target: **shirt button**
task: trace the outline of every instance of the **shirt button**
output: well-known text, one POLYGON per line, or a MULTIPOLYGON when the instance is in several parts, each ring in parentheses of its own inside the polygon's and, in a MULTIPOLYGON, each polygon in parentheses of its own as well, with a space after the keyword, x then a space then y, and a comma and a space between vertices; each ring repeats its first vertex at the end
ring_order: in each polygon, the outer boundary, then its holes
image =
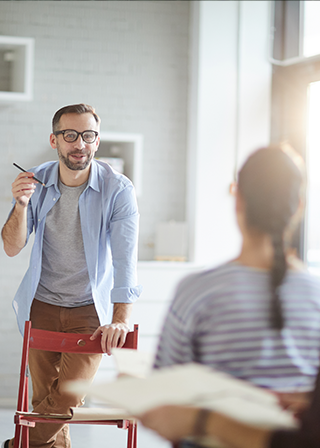
POLYGON ((57 200, 55 199, 57 198, 53 198, 53 201, 57 200))

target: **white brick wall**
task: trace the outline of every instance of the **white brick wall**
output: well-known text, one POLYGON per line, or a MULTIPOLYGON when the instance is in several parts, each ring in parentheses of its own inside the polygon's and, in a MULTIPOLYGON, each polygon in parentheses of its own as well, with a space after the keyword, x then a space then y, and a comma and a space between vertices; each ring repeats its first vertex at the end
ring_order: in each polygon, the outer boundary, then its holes
MULTIPOLYGON (((153 258, 153 249, 148 244, 153 241, 156 222, 170 219, 185 220, 186 124, 187 108, 189 2, 181 1, 59 1, 0 2, 0 35, 35 37, 35 60, 34 99, 31 103, 0 104, 0 149, 1 153, 0 176, 0 228, 4 223, 10 208, 12 181, 18 173, 11 163, 16 162, 26 168, 57 157, 48 144, 53 112, 64 105, 81 102, 86 102, 94 106, 101 117, 103 131, 136 133, 144 134, 143 185, 143 195, 138 199, 141 216, 140 259, 147 260, 153 258)), ((25 249, 17 258, 9 259, 0 249, 1 296, 0 301, 0 399, 15 396, 18 379, 17 367, 19 363, 20 341, 11 304, 13 296, 26 269, 30 249, 25 249)))
POLYGON ((1 169, 6 172, 6 176, 0 180, 7 192, 16 171, 12 166, 14 159, 25 168, 56 156, 47 143, 52 115, 60 107, 66 104, 83 101, 95 106, 102 119, 102 130, 138 133, 144 134, 143 184, 145 193, 139 200, 141 216, 140 260, 152 259, 153 251, 145 244, 153 239, 156 221, 170 219, 183 220, 185 216, 185 190, 188 40, 189 9, 188 2, 179 1, 175 2, 160 1, 56 2, 0 2, 0 34, 35 37, 35 63, 34 102, 25 104, 18 104, 5 108, 0 105, 0 127, 4 157, 1 169))

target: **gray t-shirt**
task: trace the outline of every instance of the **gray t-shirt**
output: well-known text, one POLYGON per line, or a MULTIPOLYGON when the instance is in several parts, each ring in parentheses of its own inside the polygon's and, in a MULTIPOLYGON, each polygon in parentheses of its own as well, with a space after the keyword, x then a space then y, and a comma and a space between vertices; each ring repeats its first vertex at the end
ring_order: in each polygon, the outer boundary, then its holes
POLYGON ((47 215, 44 233, 42 256, 42 266, 41 277, 35 297, 38 300, 49 304, 67 307, 73 307, 84 306, 93 303, 92 295, 85 256, 81 227, 79 209, 78 204, 81 193, 85 190, 87 183, 77 187, 68 187, 59 180, 59 188, 61 193, 61 197, 47 215))

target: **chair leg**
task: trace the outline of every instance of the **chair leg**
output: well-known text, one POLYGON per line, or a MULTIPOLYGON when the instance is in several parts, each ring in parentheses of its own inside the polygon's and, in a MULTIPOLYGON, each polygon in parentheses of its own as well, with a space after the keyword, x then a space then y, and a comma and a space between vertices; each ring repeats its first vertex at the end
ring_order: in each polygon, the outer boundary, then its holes
POLYGON ((136 446, 137 437, 136 432, 136 423, 134 422, 130 422, 129 425, 128 429, 127 448, 135 448, 136 446))
POLYGON ((133 448, 137 448, 137 422, 135 422, 134 425, 134 437, 133 444, 133 448))
MULTIPOLYGON (((22 448, 29 448, 29 427, 27 426, 23 426, 22 429, 22 448)), ((28 410, 29 408, 29 401, 28 382, 28 377, 29 375, 28 370, 28 366, 26 369, 26 386, 25 390, 24 399, 25 404, 24 405, 24 409, 28 410)))
POLYGON ((22 431, 22 427, 20 425, 16 424, 15 430, 14 441, 14 448, 20 448, 21 442, 22 431))
POLYGON ((29 427, 24 427, 22 431, 23 437, 22 436, 23 443, 22 448, 29 448, 29 427))
POLYGON ((29 428, 26 426, 24 426, 17 424, 16 425, 14 440, 14 444, 13 448, 29 448, 29 428))

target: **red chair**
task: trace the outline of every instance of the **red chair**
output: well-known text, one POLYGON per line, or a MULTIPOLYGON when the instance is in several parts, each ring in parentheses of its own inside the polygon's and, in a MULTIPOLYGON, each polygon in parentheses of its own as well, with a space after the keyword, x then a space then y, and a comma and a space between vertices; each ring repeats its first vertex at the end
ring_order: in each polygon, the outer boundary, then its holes
MULTIPOLYGON (((91 334, 86 334, 64 333, 41 330, 31 328, 31 321, 26 321, 25 326, 22 354, 17 409, 14 419, 15 429, 14 448, 29 448, 29 427, 33 427, 37 424, 46 423, 91 424, 100 425, 114 425, 128 431, 127 444, 127 448, 137 448, 137 425, 135 420, 130 418, 127 415, 112 417, 106 408, 106 418, 95 420, 89 417, 83 420, 72 420, 71 417, 61 416, 62 418, 52 417, 42 417, 29 411, 28 376, 28 368, 29 348, 57 352, 82 353, 102 353, 101 347, 99 338, 91 342, 90 338, 91 334)), ((138 325, 134 325, 134 331, 128 333, 123 348, 133 349, 137 349, 138 343, 138 325)))

